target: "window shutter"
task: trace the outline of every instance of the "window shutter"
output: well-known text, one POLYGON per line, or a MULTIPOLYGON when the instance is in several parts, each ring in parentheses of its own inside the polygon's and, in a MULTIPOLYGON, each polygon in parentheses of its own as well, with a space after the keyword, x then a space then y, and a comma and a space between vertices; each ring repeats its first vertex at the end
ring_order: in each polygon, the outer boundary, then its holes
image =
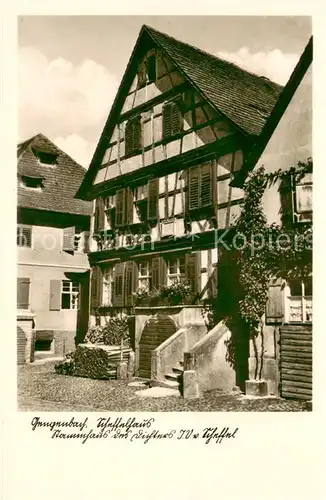
POLYGON ((150 179, 148 185, 148 219, 157 219, 158 213, 158 204, 159 184, 159 180, 160 179, 156 178, 154 179, 150 179))
POLYGON ((279 188, 281 205, 282 221, 284 223, 293 223, 294 219, 294 209, 295 209, 294 205, 293 180, 293 176, 287 177, 282 180, 279 188))
POLYGON ((133 123, 132 121, 128 121, 126 125, 125 134, 125 154, 126 156, 130 155, 133 151, 133 123))
POLYGON ((88 231, 84 231, 84 250, 83 248, 84 253, 88 253, 90 250, 90 232, 88 231))
POLYGON ((164 104, 162 116, 163 124, 163 138, 169 138, 171 135, 172 130, 171 129, 171 125, 172 107, 171 103, 164 104))
POLYGON ((124 225, 125 221, 125 189, 121 189, 116 192, 116 224, 114 225, 118 226, 116 227, 124 225))
POLYGON ((182 126, 181 118, 181 114, 180 109, 177 102, 173 102, 172 104, 171 111, 171 134, 173 135, 178 134, 181 130, 181 124, 182 126))
POLYGON ((172 101, 165 104, 163 108, 162 118, 163 122, 163 127, 162 125, 163 133, 163 138, 168 138, 180 132, 182 128, 182 118, 179 106, 176 101, 172 101))
POLYGON ((126 156, 130 155, 141 148, 141 120, 139 116, 128 121, 126 125, 125 134, 125 152, 126 156))
POLYGON ((192 294, 195 296, 200 292, 200 285, 201 273, 200 275, 201 267, 201 255, 199 251, 195 253, 190 253, 185 255, 186 276, 188 280, 191 287, 192 294))
POLYGON ((200 167, 196 166, 195 167, 191 167, 189 170, 188 181, 188 192, 189 210, 198 209, 199 207, 199 181, 200 183, 199 174, 199 168, 200 167))
POLYGON ((68 227, 63 229, 63 248, 62 246, 63 251, 74 251, 74 249, 75 227, 74 226, 72 227, 68 227))
POLYGON ((138 275, 138 268, 135 262, 134 261, 130 261, 126 263, 125 268, 125 278, 124 282, 125 294, 125 305, 128 306, 132 306, 133 304, 133 293, 136 292, 138 275))
POLYGON ((98 266, 94 266, 92 270, 91 283, 91 307, 92 309, 96 308, 100 306, 102 302, 103 274, 101 268, 98 266))
POLYGON ((284 315, 283 300, 282 282, 281 278, 276 280, 271 280, 269 284, 268 294, 268 298, 266 304, 266 323, 281 323, 284 315))
POLYGON ((100 197, 96 199, 96 204, 98 208, 98 231, 103 231, 104 229, 105 214, 104 212, 105 208, 105 204, 103 199, 104 198, 100 197))
POLYGON ((104 214, 105 205, 104 201, 102 197, 100 197, 96 199, 95 206, 94 227, 94 232, 95 234, 99 232, 104 230, 105 212, 104 214))
POLYGON ((211 163, 206 163, 208 164, 201 165, 200 168, 201 181, 200 184, 200 202, 202 207, 209 206, 212 204, 212 167, 211 163))
POLYGON ((17 226, 17 245, 20 246, 27 247, 31 247, 32 241, 32 227, 22 226, 17 226))
POLYGON ((160 287, 161 286, 166 284, 167 268, 167 266, 165 260, 161 257, 154 257, 152 260, 152 288, 155 289, 159 289, 160 287))
POLYGON ((133 151, 137 151, 137 150, 141 149, 141 121, 140 117, 137 117, 133 122, 133 151))
POLYGON ((125 195, 126 209, 126 222, 127 224, 131 224, 133 221, 133 191, 131 188, 127 188, 126 191, 125 195))
POLYGON ((61 308, 61 280, 57 280, 53 279, 55 280, 50 280, 50 293, 49 306, 49 310, 56 311, 60 310, 61 308))
POLYGON ((28 278, 17 278, 17 308, 20 309, 28 309, 29 305, 29 299, 30 279, 28 278))
POLYGON ((123 307, 124 305, 124 275, 125 263, 120 263, 115 264, 114 277, 114 287, 113 306, 116 307, 123 307))

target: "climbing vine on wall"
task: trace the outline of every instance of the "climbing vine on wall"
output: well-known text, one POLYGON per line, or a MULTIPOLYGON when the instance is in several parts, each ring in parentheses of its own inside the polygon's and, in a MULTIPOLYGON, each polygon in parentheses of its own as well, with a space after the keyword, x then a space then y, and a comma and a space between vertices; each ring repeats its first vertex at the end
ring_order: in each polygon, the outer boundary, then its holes
MULTIPOLYGON (((234 305, 226 314, 228 323, 241 323, 253 344, 256 357, 256 369, 255 378, 261 378, 263 366, 264 341, 262 320, 265 310, 268 293, 269 282, 272 277, 279 277, 286 280, 303 278, 312 272, 312 227, 311 223, 294 224, 291 200, 293 200, 293 186, 302 179, 305 174, 312 171, 312 160, 308 158, 307 162, 300 162, 295 166, 286 171, 279 170, 272 173, 266 173, 263 167, 256 170, 248 178, 244 186, 244 199, 242 211, 236 223, 232 241, 230 245, 231 259, 238 270, 237 283, 232 284, 238 289, 238 301, 231 297, 223 300, 234 305), (265 190, 277 183, 279 184, 279 191, 282 202, 281 215, 281 224, 268 225, 263 208, 263 197, 265 190), (261 335, 261 359, 259 364, 256 340, 259 334, 261 335)), ((227 360, 235 367, 237 335, 233 335, 226 343, 227 349, 227 360)), ((220 308, 219 299, 215 307, 220 308)))

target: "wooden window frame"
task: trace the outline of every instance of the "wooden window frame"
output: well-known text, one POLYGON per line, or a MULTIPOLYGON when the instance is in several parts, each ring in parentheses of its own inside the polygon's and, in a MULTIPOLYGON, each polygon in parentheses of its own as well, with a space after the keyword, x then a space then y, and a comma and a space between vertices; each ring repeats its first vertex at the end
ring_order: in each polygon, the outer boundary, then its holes
POLYGON ((138 268, 138 279, 137 288, 140 290, 145 290, 150 291, 152 287, 151 285, 152 276, 151 261, 149 260, 141 260, 137 262, 138 268), (141 275, 141 266, 146 263, 146 274, 141 275), (142 286, 141 283, 147 283, 147 286, 142 286))
POLYGON ((187 280, 186 279, 186 262, 185 255, 179 256, 175 256, 171 255, 166 259, 167 263, 167 285, 171 285, 177 281, 187 280), (172 260, 176 261, 176 273, 170 273, 171 261, 174 261, 172 260), (183 267, 184 271, 182 273, 181 271, 181 267, 183 267), (181 265, 181 260, 183 261, 182 266, 181 265))
MULTIPOLYGON (((293 193, 293 220, 298 223, 303 223, 312 221, 313 210, 306 210, 306 211, 298 209, 298 197, 299 199, 298 190, 303 187, 306 186, 310 186, 312 191, 313 187, 313 180, 305 181, 306 174, 299 182, 296 183, 295 184, 292 177, 293 193)), ((312 175, 312 172, 306 175, 312 175)))
POLYGON ((62 280, 61 283, 61 310, 79 310, 80 304, 80 282, 76 281, 68 280, 62 280), (69 296, 69 307, 63 307, 63 297, 64 295, 69 296), (64 284, 68 284, 69 282, 69 290, 64 290, 64 284), (78 290, 75 289, 78 288, 78 290))
POLYGON ((311 316, 307 316, 309 315, 307 304, 310 299, 312 305, 312 295, 306 295, 305 292, 306 285, 305 284, 305 280, 301 280, 301 295, 291 295, 291 287, 289 283, 286 288, 288 293, 285 294, 286 300, 286 305, 285 310, 287 311, 286 318, 286 322, 290 324, 312 324, 312 311, 310 312, 311 316), (296 302, 299 303, 299 308, 301 312, 301 319, 291 319, 291 301, 292 303, 296 302))

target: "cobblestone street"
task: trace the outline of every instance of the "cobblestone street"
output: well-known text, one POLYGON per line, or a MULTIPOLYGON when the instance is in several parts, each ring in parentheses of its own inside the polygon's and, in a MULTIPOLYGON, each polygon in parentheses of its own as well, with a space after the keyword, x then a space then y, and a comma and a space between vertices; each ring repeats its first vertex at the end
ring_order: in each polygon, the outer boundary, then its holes
POLYGON ((128 387, 125 382, 115 381, 105 381, 59 375, 54 372, 54 362, 49 362, 42 364, 26 365, 18 368, 18 409, 22 411, 155 411, 231 411, 239 412, 248 411, 264 412, 268 411, 279 412, 306 411, 304 402, 276 398, 250 399, 246 398, 242 395, 228 394, 216 390, 208 392, 202 397, 196 400, 185 400, 181 397, 149 398, 140 398, 135 394, 139 390, 135 387, 128 387))

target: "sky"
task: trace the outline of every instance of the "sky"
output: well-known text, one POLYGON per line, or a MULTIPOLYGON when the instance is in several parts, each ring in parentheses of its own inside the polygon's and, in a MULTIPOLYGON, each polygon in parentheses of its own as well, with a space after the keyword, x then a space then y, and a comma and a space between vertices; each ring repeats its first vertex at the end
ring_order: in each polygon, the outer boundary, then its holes
POLYGON ((18 51, 19 77, 18 89, 19 109, 19 142, 41 132, 87 169, 90 162, 142 25, 146 24, 215 55, 231 61, 246 69, 284 85, 290 76, 311 35, 311 19, 307 17, 234 16, 37 16, 20 16, 18 29, 19 43, 18 51))

